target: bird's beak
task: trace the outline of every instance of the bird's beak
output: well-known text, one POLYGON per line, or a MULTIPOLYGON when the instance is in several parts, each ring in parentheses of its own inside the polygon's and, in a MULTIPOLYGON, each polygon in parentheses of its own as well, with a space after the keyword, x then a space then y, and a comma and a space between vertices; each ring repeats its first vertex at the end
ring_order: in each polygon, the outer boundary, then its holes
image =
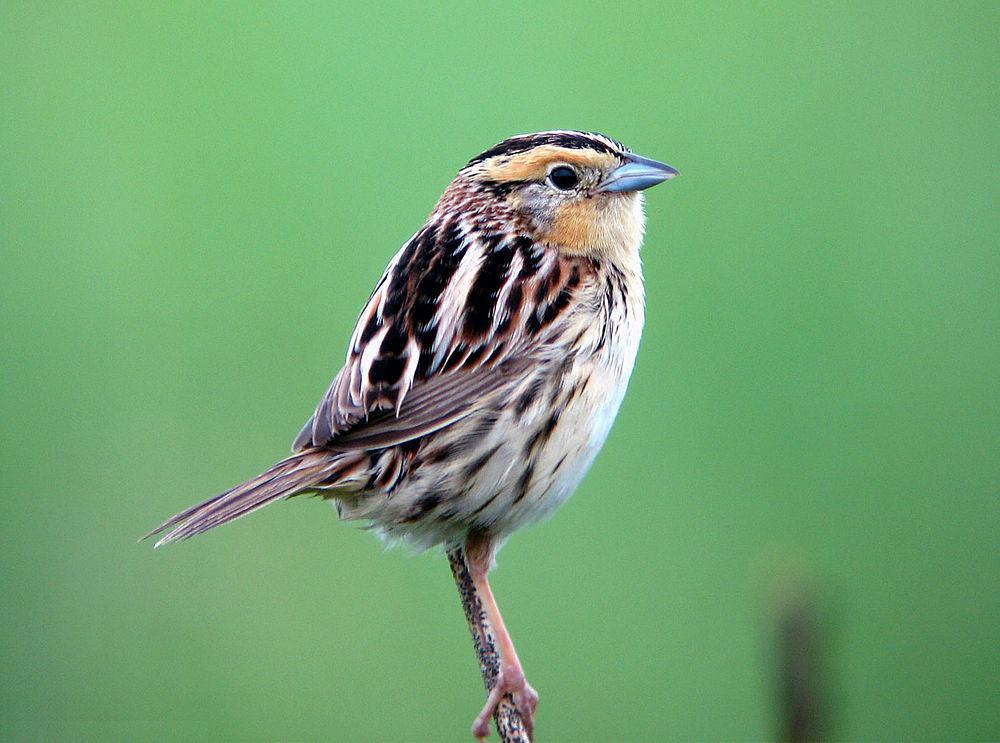
POLYGON ((627 154, 628 162, 612 171, 605 180, 596 187, 595 192, 630 192, 643 190, 675 177, 680 174, 675 168, 660 162, 632 154, 627 154))

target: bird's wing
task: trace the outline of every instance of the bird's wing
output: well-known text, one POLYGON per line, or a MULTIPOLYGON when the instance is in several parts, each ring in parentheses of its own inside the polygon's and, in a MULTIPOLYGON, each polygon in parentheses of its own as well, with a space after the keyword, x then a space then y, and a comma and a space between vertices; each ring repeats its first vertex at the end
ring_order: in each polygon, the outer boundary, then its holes
POLYGON ((529 368, 560 353, 553 321, 571 306, 587 277, 589 264, 584 259, 568 259, 522 236, 472 231, 457 222, 429 224, 408 241, 390 263, 358 319, 345 364, 294 443, 294 452, 317 446, 338 449, 380 448, 419 438, 473 413, 486 395, 514 389, 529 368))

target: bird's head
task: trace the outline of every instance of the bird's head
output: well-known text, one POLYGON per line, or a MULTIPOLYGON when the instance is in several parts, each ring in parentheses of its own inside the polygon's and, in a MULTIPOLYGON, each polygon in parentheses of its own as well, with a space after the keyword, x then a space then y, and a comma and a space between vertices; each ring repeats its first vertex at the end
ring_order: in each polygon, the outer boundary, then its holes
POLYGON ((513 214, 533 239, 570 254, 605 256, 637 251, 641 242, 644 225, 641 191, 676 176, 678 172, 670 166, 635 155, 621 143, 601 134, 562 130, 515 136, 473 158, 458 175, 443 200, 453 206, 461 204, 465 210, 513 214))

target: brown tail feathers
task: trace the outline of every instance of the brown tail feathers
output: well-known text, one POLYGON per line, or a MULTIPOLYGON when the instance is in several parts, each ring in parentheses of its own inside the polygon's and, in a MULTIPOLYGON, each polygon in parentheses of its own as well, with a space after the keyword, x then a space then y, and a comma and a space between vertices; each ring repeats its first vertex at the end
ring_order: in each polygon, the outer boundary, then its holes
POLYGON ((148 538, 167 531, 154 546, 159 547, 169 543, 186 539, 241 517, 267 505, 276 500, 287 498, 311 489, 323 481, 336 466, 336 459, 328 452, 309 450, 296 454, 278 463, 256 477, 176 515, 143 537, 148 538))

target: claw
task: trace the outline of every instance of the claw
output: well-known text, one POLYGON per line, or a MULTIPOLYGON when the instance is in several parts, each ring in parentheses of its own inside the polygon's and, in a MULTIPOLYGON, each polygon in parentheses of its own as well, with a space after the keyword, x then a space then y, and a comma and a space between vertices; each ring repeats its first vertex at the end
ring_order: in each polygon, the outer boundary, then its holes
POLYGON ((529 740, 533 738, 534 716, 539 697, 537 693, 527 681, 521 668, 516 666, 502 669, 489 693, 486 703, 472 725, 472 734, 480 743, 490 735, 491 727, 490 723, 498 705, 506 694, 511 693, 516 708, 522 718, 527 736, 529 740))

